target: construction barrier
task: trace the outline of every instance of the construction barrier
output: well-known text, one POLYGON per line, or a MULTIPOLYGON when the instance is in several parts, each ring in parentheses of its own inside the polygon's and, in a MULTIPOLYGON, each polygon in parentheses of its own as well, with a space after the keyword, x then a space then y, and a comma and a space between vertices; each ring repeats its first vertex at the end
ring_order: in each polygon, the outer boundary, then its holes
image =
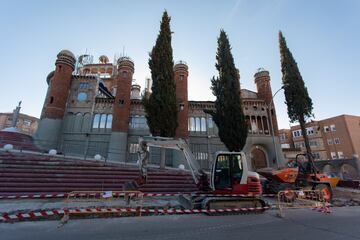
POLYGON ((323 192, 319 190, 287 190, 278 192, 277 199, 278 200, 277 205, 279 212, 279 216, 284 217, 284 209, 299 209, 303 208, 316 209, 322 209, 327 212, 329 205, 324 196, 323 192))
POLYGON ((102 200, 100 201, 106 200, 111 201, 117 199, 122 199, 126 201, 143 199, 143 193, 139 191, 74 191, 68 194, 67 193, 67 197, 66 201, 87 200, 102 200))
POLYGON ((248 208, 242 208, 210 209, 155 209, 133 208, 80 208, 59 210, 37 211, 33 211, 26 213, 15 213, 11 214, 7 213, 3 213, 0 220, 6 222, 18 221, 33 220, 39 220, 43 218, 59 217, 63 218, 70 215, 93 214, 134 214, 138 216, 142 213, 150 214, 161 214, 165 215, 167 214, 171 215, 176 214, 188 214, 211 213, 247 213, 257 211, 261 211, 265 210, 270 209, 270 206, 264 206, 266 207, 248 208))
MULTIPOLYGON (((12 199, 16 200, 17 199, 37 199, 60 198, 87 198, 85 197, 92 198, 101 198, 102 195, 99 191, 98 193, 83 191, 76 191, 78 192, 65 193, 43 194, 28 194, 4 195, 0 195, 0 200, 12 199)), ((236 197, 240 196, 242 197, 253 196, 257 195, 245 194, 216 194, 194 193, 142 193, 142 197, 175 197, 181 195, 205 196, 211 197, 214 196, 227 196, 236 197)), ((273 197, 278 196, 275 194, 263 194, 262 197, 273 197)), ((113 197, 117 197, 118 191, 112 191, 113 197)), ((109 192, 111 191, 106 191, 109 192)))

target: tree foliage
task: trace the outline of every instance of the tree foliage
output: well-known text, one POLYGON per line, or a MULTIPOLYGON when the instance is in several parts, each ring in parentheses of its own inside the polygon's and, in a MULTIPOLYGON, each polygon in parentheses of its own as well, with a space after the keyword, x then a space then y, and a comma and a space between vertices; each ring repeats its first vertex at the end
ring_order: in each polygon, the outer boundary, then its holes
POLYGON ((301 127, 305 142, 305 145, 308 153, 312 153, 310 147, 306 133, 305 124, 307 119, 312 116, 313 105, 307 89, 301 75, 296 62, 292 54, 287 46, 285 39, 281 32, 279 32, 279 42, 281 59, 281 63, 282 79, 285 92, 285 96, 287 107, 288 115, 291 122, 299 122, 301 127))
POLYGON ((241 151, 245 145, 248 131, 248 129, 243 111, 240 90, 240 78, 238 70, 235 66, 233 57, 231 53, 231 47, 227 35, 224 30, 221 30, 218 40, 218 45, 216 58, 217 62, 215 66, 219 74, 218 77, 213 77, 211 81, 212 85, 211 88, 213 93, 216 97, 215 104, 215 111, 206 110, 207 113, 211 114, 219 130, 219 136, 221 140, 230 151, 241 151))
POLYGON ((174 137, 176 129, 178 125, 177 119, 178 109, 178 104, 176 96, 176 86, 175 84, 173 66, 174 68, 173 56, 171 42, 170 18, 165 10, 163 14, 159 33, 155 45, 150 53, 149 64, 153 83, 151 88, 152 92, 148 98, 143 98, 143 103, 145 108, 147 121, 150 131, 155 136, 170 137, 174 137))

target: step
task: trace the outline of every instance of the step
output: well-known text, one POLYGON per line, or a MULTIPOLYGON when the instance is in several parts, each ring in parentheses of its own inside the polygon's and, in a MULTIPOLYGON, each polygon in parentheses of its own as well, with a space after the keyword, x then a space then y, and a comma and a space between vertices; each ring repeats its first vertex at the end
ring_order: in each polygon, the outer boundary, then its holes
MULTIPOLYGON (((160 188, 158 189, 167 188, 189 188, 196 187, 196 184, 192 183, 186 184, 181 184, 177 183, 171 184, 160 184, 162 185, 156 184, 149 184, 147 183, 143 185, 142 184, 141 188, 160 188)), ((0 184, 1 186, 1 182, 0 184)))
POLYGON ((140 174, 137 172, 117 171, 108 171, 94 170, 90 171, 82 170, 71 170, 51 169, 19 169, 1 168, 0 166, 0 174, 3 173, 32 173, 53 174, 72 174, 93 175, 126 175, 137 176, 140 174))
MULTIPOLYGON (((122 177, 131 177, 135 178, 139 176, 138 174, 134 174, 114 175, 110 175, 106 174, 102 175, 98 175, 74 174, 60 174, 46 173, 48 174, 40 173, 10 173, 6 172, 4 173, 0 173, 0 178, 60 178, 67 179, 65 178, 85 179, 89 178, 92 179, 112 179, 122 177)), ((174 176, 170 178, 172 179, 162 177, 154 176, 153 174, 149 174, 148 178, 147 179, 148 182, 177 181, 185 181, 194 182, 192 178, 193 177, 188 177, 184 178, 183 176, 174 176)))
POLYGON ((56 188, 61 187, 78 187, 91 189, 94 187, 103 187, 101 186, 108 187, 119 187, 121 188, 123 184, 121 183, 103 183, 100 181, 97 183, 55 183, 49 182, 51 183, 43 182, 38 183, 28 182, 23 182, 19 183, 15 182, 0 182, 0 188, 7 187, 15 187, 13 188, 22 187, 48 187, 52 187, 56 188))
POLYGON ((0 178, 61 178, 65 179, 69 178, 80 179, 88 179, 86 178, 95 179, 115 179, 121 177, 136 178, 134 177, 140 176, 137 174, 109 175, 108 174, 100 175, 95 175, 87 174, 89 175, 83 174, 56 174, 50 173, 46 174, 40 173, 0 173, 0 178))
POLYGON ((195 192, 199 190, 196 188, 180 188, 182 189, 176 188, 165 188, 161 189, 157 188, 140 188, 139 190, 143 192, 152 193, 184 193, 195 192))
POLYGON ((6 178, 0 177, 0 184, 3 183, 9 183, 7 182, 14 183, 65 183, 103 183, 101 182, 108 183, 117 183, 122 184, 126 182, 134 180, 134 178, 123 178, 103 179, 96 179, 92 178, 88 179, 80 178, 40 178, 33 177, 29 178, 6 178))

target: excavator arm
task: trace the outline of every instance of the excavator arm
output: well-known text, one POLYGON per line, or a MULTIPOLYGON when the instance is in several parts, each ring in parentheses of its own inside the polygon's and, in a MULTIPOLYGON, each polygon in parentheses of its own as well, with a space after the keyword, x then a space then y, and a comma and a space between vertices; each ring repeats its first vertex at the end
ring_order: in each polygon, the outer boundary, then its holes
POLYGON ((207 176, 205 172, 201 168, 191 151, 186 142, 182 139, 175 140, 171 138, 157 137, 140 137, 139 140, 139 153, 138 151, 140 173, 142 178, 146 179, 147 175, 147 164, 150 156, 149 151, 149 147, 154 147, 166 149, 172 149, 181 151, 183 154, 187 164, 192 174, 194 180, 196 184, 201 185, 205 185, 204 181, 207 180, 207 176))

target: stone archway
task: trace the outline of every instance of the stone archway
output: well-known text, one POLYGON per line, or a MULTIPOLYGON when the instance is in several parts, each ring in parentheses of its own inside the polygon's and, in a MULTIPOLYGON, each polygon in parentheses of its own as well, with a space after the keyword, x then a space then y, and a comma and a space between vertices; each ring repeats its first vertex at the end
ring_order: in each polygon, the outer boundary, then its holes
POLYGON ((267 155, 265 151, 262 147, 258 146, 256 146, 251 149, 251 164, 253 169, 256 170, 261 168, 265 168, 268 166, 267 162, 267 155))
POLYGON ((357 178, 358 176, 357 170, 352 166, 349 164, 343 164, 340 169, 340 173, 339 174, 341 179, 344 180, 352 180, 357 178))

